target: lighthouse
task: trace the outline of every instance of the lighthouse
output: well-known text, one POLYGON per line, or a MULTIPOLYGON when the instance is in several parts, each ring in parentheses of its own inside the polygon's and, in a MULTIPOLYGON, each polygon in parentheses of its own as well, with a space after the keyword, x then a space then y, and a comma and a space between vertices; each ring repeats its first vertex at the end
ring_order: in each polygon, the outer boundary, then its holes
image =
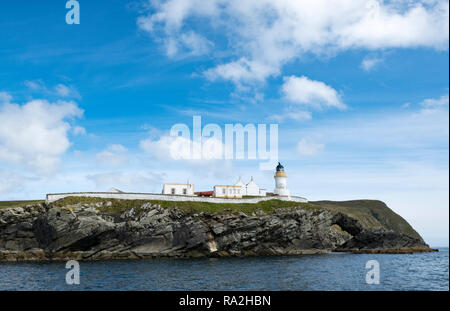
POLYGON ((274 177, 275 179, 275 185, 274 194, 281 196, 290 196, 290 192, 287 188, 287 176, 281 163, 278 163, 274 177))

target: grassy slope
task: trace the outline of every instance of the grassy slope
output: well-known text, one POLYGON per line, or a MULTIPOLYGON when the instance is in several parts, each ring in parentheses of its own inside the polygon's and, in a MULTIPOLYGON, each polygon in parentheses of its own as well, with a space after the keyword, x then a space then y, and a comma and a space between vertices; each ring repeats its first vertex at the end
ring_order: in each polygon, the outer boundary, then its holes
POLYGON ((356 200, 352 201, 343 201, 339 202, 331 201, 322 201, 310 202, 310 203, 330 210, 339 211, 359 220, 360 222, 369 227, 381 225, 389 229, 404 233, 412 237, 421 239, 420 235, 412 228, 410 224, 399 215, 392 211, 384 202, 375 200, 356 200))
POLYGON ((100 210, 113 212, 120 212, 134 207, 138 207, 147 202, 154 204, 158 204, 162 207, 167 208, 178 208, 192 213, 207 212, 214 212, 218 213, 225 212, 242 212, 249 214, 261 210, 265 212, 269 212, 277 208, 296 207, 301 206, 305 208, 319 208, 308 203, 286 202, 287 201, 273 200, 260 202, 256 204, 246 203, 219 203, 197 202, 174 202, 170 201, 128 200, 107 199, 83 197, 68 197, 54 203, 55 205, 60 206, 70 205, 80 203, 85 204, 109 201, 113 205, 109 207, 99 207, 100 210))
POLYGON ((43 200, 30 200, 26 201, 0 201, 0 209, 4 208, 15 207, 23 206, 27 205, 43 203, 45 201, 43 200))

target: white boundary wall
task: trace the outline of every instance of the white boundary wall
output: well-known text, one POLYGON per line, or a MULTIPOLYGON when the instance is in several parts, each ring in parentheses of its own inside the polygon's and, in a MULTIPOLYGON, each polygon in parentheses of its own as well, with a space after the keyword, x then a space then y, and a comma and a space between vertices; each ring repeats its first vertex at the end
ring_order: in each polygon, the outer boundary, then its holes
POLYGON ((177 195, 169 195, 145 193, 123 193, 101 192, 76 192, 72 193, 66 193, 46 194, 46 203, 51 203, 67 197, 90 197, 110 199, 142 200, 180 201, 191 201, 198 202, 221 203, 257 203, 263 201, 274 200, 274 199, 286 201, 300 202, 304 203, 309 201, 305 198, 293 196, 287 197, 276 196, 270 197, 231 199, 208 197, 187 196, 177 195))

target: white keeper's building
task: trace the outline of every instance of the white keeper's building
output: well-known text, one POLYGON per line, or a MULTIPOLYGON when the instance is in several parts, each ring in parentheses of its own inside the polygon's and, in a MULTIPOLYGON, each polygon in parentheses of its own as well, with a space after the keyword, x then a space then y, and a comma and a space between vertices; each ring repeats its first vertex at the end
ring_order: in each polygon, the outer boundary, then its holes
POLYGON ((194 196, 194 185, 192 184, 181 184, 171 183, 167 183, 163 185, 163 187, 162 194, 175 195, 194 196))
POLYGON ((241 198, 244 194, 242 193, 242 189, 240 186, 232 185, 218 185, 214 186, 213 196, 219 198, 241 198))

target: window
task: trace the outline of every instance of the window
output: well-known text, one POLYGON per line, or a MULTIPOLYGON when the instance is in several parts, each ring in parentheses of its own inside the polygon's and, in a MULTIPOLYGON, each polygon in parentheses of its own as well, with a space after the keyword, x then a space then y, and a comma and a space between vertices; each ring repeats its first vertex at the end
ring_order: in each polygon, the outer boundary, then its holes
POLYGON ((174 195, 175 193, 175 188, 171 188, 171 194, 174 195))
POLYGON ((183 195, 186 195, 187 193, 187 189, 185 188, 183 188, 183 195))
POLYGON ((226 194, 226 189, 224 187, 222 190, 223 194, 226 194))

